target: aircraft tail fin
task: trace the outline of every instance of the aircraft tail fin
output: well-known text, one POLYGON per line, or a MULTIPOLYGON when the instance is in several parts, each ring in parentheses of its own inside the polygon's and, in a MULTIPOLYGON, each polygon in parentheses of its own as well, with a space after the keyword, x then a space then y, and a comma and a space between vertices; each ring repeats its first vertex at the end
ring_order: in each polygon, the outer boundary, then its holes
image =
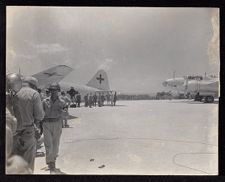
POLYGON ((60 81, 73 70, 72 68, 65 65, 58 65, 53 67, 52 67, 48 69, 33 75, 31 75, 37 79, 38 79, 39 88, 45 88, 49 86, 50 84, 54 83, 58 83, 60 81))
POLYGON ((99 70, 93 77, 86 85, 92 87, 102 90, 110 90, 110 88, 107 75, 105 71, 103 70, 99 70))

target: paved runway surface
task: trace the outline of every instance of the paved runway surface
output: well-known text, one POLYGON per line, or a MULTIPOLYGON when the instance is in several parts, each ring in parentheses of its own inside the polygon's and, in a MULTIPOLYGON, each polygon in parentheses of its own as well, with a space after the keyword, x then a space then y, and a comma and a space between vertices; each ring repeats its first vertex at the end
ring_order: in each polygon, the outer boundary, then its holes
MULTIPOLYGON (((70 128, 63 128, 63 132, 61 137, 60 150, 56 165, 64 172, 68 174, 104 174, 145 175, 216 175, 218 171, 218 103, 208 104, 186 100, 163 100, 157 101, 151 100, 149 101, 118 101, 116 107, 107 106, 103 107, 87 108, 83 107, 79 108, 69 108, 70 115, 74 116, 69 120, 70 128)), ((35 174, 49 174, 49 170, 46 170, 45 157, 37 157, 35 163, 35 174)), ((38 151, 45 151, 43 147, 38 151)))

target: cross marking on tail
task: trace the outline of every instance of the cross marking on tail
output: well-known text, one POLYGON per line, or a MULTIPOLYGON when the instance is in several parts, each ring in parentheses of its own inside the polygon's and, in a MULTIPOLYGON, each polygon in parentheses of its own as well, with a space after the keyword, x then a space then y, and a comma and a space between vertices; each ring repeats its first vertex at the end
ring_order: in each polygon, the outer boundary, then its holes
POLYGON ((101 85, 101 81, 104 81, 104 77, 103 79, 101 74, 100 73, 99 77, 95 78, 100 81, 99 82, 101 85))
POLYGON ((51 73, 45 72, 44 74, 48 75, 50 77, 55 75, 56 76, 63 76, 59 74, 58 74, 55 72, 51 73))

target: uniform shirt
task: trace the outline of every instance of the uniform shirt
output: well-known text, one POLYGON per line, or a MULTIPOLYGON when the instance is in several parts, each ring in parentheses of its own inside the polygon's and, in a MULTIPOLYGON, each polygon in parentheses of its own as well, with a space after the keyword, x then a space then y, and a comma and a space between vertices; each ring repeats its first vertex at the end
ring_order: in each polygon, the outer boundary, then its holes
POLYGON ((25 128, 27 126, 33 125, 35 120, 41 121, 44 117, 44 113, 40 96, 38 92, 33 89, 29 87, 22 87, 15 97, 14 112, 16 113, 14 113, 17 119, 17 130, 21 130, 25 128))
POLYGON ((81 101, 81 96, 82 95, 78 94, 76 96, 76 101, 79 102, 81 101))
POLYGON ((90 102, 94 99, 93 98, 92 96, 89 96, 88 100, 89 98, 89 102, 90 102))
POLYGON ((51 97, 49 97, 43 100, 43 106, 45 113, 45 117, 43 118, 48 118, 57 119, 62 117, 62 113, 63 109, 67 106, 66 105, 65 101, 64 101, 58 97, 54 102, 51 99, 51 97))

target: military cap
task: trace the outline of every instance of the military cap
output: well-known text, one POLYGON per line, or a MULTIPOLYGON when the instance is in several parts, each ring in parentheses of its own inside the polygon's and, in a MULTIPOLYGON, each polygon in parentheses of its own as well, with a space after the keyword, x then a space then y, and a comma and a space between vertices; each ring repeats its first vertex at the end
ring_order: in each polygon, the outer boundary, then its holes
POLYGON ((34 77, 30 76, 26 76, 28 77, 25 77, 23 81, 24 83, 28 83, 31 84, 31 85, 36 87, 37 89, 38 85, 38 80, 34 77))
POLYGON ((58 83, 54 83, 50 85, 49 90, 51 91, 52 90, 56 90, 60 91, 60 87, 58 83))

